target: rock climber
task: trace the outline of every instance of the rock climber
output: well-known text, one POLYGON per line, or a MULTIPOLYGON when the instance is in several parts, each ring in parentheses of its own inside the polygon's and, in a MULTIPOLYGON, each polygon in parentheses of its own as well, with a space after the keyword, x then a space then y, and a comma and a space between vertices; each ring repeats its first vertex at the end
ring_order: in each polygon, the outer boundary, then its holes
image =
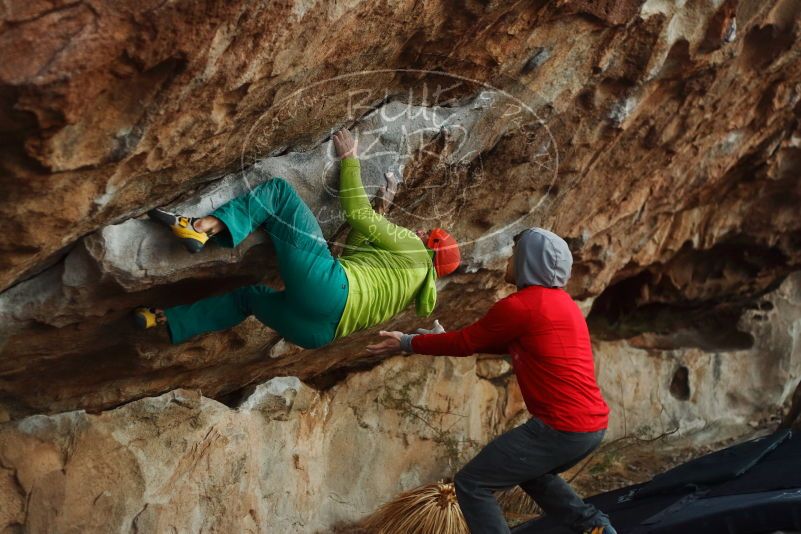
POLYGON ((458 501, 471 532, 478 534, 510 533, 493 492, 519 485, 550 515, 572 531, 596 534, 609 534, 615 532, 605 514, 582 500, 558 474, 572 467, 598 447, 607 429, 609 409, 597 384, 588 327, 580 309, 564 289, 571 273, 572 256, 566 242, 554 233, 540 228, 530 228, 516 236, 512 255, 507 264, 505 281, 516 285, 518 291, 494 304, 485 316, 467 327, 447 333, 441 328, 427 334, 408 334, 382 331, 383 341, 368 346, 368 351, 379 356, 403 352, 436 355, 466 356, 476 353, 510 354, 516 376, 531 418, 525 423, 499 436, 458 472, 454 479, 458 501))
POLYGON ((225 204, 207 216, 195 219, 160 210, 150 211, 151 217, 166 224, 191 252, 200 251, 210 238, 225 247, 235 247, 257 228, 263 227, 270 236, 276 252, 279 270, 286 289, 280 291, 264 285, 251 285, 189 304, 163 309, 148 307, 135 309, 134 316, 138 326, 145 329, 165 324, 172 343, 177 344, 203 333, 228 329, 252 315, 289 341, 305 348, 317 348, 357 331, 386 321, 404 309, 414 300, 418 316, 430 316, 436 302, 435 279, 452 273, 460 264, 460 253, 455 239, 441 228, 414 232, 392 223, 372 208, 361 181, 359 161, 356 156, 358 142, 344 129, 333 135, 335 151, 340 160, 340 202, 350 229, 341 257, 335 258, 329 249, 318 222, 311 211, 288 182, 280 178, 273 178, 225 204))

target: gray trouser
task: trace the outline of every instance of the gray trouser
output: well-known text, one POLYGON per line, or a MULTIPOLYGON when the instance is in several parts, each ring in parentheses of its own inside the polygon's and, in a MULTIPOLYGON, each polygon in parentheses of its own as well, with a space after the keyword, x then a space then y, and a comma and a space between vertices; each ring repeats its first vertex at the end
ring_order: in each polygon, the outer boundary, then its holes
POLYGON ((605 430, 587 433, 557 431, 536 418, 532 418, 524 424, 505 433, 493 440, 455 476, 457 498, 471 532, 475 534, 506 534, 510 532, 493 492, 519 485, 532 497, 548 516, 552 517, 570 529, 580 532, 591 527, 610 524, 607 516, 591 505, 584 502, 558 474, 573 466, 590 453, 601 443, 605 430))

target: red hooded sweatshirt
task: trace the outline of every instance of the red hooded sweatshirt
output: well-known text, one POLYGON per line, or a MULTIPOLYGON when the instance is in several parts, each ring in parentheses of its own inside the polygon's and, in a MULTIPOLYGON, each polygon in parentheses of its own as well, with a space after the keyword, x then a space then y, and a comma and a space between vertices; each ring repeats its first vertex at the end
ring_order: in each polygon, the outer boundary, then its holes
POLYGON ((496 303, 485 316, 475 323, 459 330, 441 334, 417 335, 411 341, 414 352, 421 354, 463 356, 479 353, 510 354, 523 397, 530 413, 556 430, 574 432, 592 432, 607 428, 609 409, 603 398, 597 383, 589 334, 585 319, 577 305, 564 289, 533 285, 524 288, 496 303))

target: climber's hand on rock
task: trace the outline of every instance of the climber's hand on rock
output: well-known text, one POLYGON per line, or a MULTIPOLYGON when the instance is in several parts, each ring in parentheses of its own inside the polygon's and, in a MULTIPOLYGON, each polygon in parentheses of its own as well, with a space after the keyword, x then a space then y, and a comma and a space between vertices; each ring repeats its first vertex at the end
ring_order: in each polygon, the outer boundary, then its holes
POLYGON ((356 157, 358 142, 347 129, 343 129, 334 134, 332 138, 337 155, 341 159, 348 157, 356 157))
POLYGON ((418 328, 415 333, 422 334, 439 334, 447 332, 441 324, 436 319, 432 328, 430 329, 418 328))
POLYGON ((378 343, 367 346, 367 351, 374 355, 384 356, 398 354, 402 352, 401 349, 400 340, 403 333, 399 331, 380 331, 378 334, 386 339, 378 343))

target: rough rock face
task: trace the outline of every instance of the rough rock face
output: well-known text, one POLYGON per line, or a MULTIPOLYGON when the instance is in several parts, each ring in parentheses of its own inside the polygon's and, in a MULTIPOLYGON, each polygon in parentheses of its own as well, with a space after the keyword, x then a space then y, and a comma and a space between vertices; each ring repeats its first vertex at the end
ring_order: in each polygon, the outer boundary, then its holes
MULTIPOLYGON (((391 170, 405 182, 389 217, 409 227, 446 226, 461 239, 465 261, 458 275, 441 280, 437 316, 450 329, 469 323, 512 289, 500 283, 502 264, 517 230, 534 224, 550 228, 568 240, 576 260, 569 290, 586 311, 593 335, 599 379, 613 410, 610 436, 678 428, 702 441, 737 433, 786 402, 801 374, 799 270, 801 263, 801 2, 794 0, 475 2, 229 2, 97 2, 7 2, 0 10, 0 277, 0 422, 0 464, 6 473, 0 517, 8 525, 83 524, 90 508, 68 507, 57 492, 94 471, 129 482, 131 501, 108 497, 109 515, 129 526, 140 510, 141 529, 179 523, 193 529, 192 510, 159 494, 164 474, 202 482, 202 468, 174 466, 170 446, 200 442, 217 420, 240 438, 214 450, 221 481, 233 475, 223 457, 243 457, 254 473, 276 458, 255 451, 254 435, 294 444, 301 433, 322 433, 329 424, 355 425, 344 407, 329 421, 323 407, 334 402, 365 376, 380 384, 409 360, 376 361, 363 351, 377 328, 310 352, 291 346, 251 319, 230 330, 171 347, 162 333, 134 333, 128 315, 137 304, 178 304, 257 281, 280 285, 269 240, 257 232, 235 251, 213 248, 189 256, 142 213, 163 204, 197 216, 276 174, 288 179, 312 208, 335 249, 344 231, 336 200, 336 167, 327 135, 343 124, 360 136, 365 183, 372 194, 391 170), (282 421, 266 423, 249 406, 277 384, 273 377, 296 377, 314 400, 282 421), (187 401, 202 425, 175 422, 174 441, 156 441, 138 457, 129 444, 149 437, 153 420, 171 421, 174 395, 187 401), (103 472, 94 455, 126 443, 128 456, 103 472), (60 471, 72 453, 86 455, 81 467, 60 471), (21 465, 44 465, 30 477, 21 465)), ((282 472, 273 486, 252 476, 249 488, 266 495, 288 485, 291 496, 267 498, 293 521, 319 528, 359 515, 400 488, 397 484, 351 489, 368 499, 356 507, 330 505, 320 517, 303 516, 312 501, 296 472, 282 472)), ((397 470, 423 465, 412 482, 431 481, 443 472, 400 441, 387 449, 406 453, 397 470)), ((478 384, 503 386, 503 360, 486 360, 463 372, 478 384)), ((486 412, 458 435, 484 440, 511 420, 486 412)), ((254 506, 256 517, 219 507, 220 527, 257 528, 266 509, 254 506)), ((381 328, 410 329, 421 325, 410 310, 381 328)), ((464 383, 442 370, 441 393, 453 396, 464 383)), ((453 402, 470 414, 488 396, 453 402)), ((69 491, 62 498, 89 499, 89 494, 69 491)))
POLYGON ((614 414, 610 421, 609 436, 617 436, 660 433, 674 431, 679 435, 690 435, 699 443, 736 435, 749 427, 758 427, 762 421, 777 413, 780 406, 791 396, 801 373, 801 276, 797 272, 786 279, 778 289, 755 302, 742 316, 736 326, 742 334, 753 339, 753 345, 746 348, 700 348, 692 344, 694 332, 676 331, 673 339, 667 341, 661 336, 650 333, 624 340, 596 342, 594 347, 597 357, 599 382, 614 414))
MULTIPOLYGON (((336 177, 329 143, 319 144, 332 128, 357 120, 370 190, 381 184, 383 171, 394 170, 407 181, 391 217, 410 226, 444 225, 454 230, 466 248, 465 271, 482 273, 443 281, 441 319, 458 326, 481 313, 500 289, 496 271, 515 231, 531 223, 549 227, 568 238, 577 258, 570 290, 578 299, 598 299, 590 317, 597 335, 620 340, 646 332, 688 332, 677 345, 742 349, 751 342, 732 329, 742 311, 799 265, 799 105, 798 8, 793 1, 770 2, 615 3, 477 4, 456 11, 436 2, 421 10, 406 2, 383 7, 364 2, 346 8, 299 4, 290 9, 234 3, 223 6, 141 4, 129 11, 112 11, 104 3, 48 9, 35 3, 6 9, 0 47, 16 60, 3 65, 5 201, 1 275, 11 287, 0 295, 3 345, 0 366, 2 402, 13 416, 78 408, 101 409, 177 387, 200 387, 214 398, 238 390, 251 379, 287 374, 330 384, 350 368, 365 365, 362 335, 325 349, 265 359, 278 338, 252 323, 175 348, 156 336, 136 336, 126 316, 137 303, 176 304, 258 280, 276 284, 269 243, 257 235, 238 251, 209 250, 197 256, 184 255, 163 230, 132 216, 175 199, 175 206, 197 215, 277 173, 291 181, 315 210, 333 241, 337 236, 336 177), (49 26, 60 29, 43 41, 31 37, 49 26), (448 303, 467 290, 471 296, 463 302, 448 303)), ((412 326, 408 315, 394 325, 412 326)))
POLYGON ((109 532, 327 532, 332 524, 352 521, 371 512, 387 497, 435 478, 452 476, 455 465, 526 411, 516 388, 508 388, 510 372, 484 379, 476 375, 475 358, 456 359, 395 358, 366 373, 356 374, 322 394, 291 377, 276 378, 260 385, 235 409, 185 389, 133 402, 97 416, 78 411, 51 416, 33 416, 0 428, 0 530, 19 528, 32 533, 80 531, 109 532))
POLYGON ((539 17, 554 18, 562 11, 537 5, 513 6, 433 2, 421 9, 417 2, 284 3, 220 2, 136 2, 125 6, 103 1, 76 4, 43 2, 11 2, 3 8, 0 51, 5 59, 0 75, 2 94, 4 191, 13 201, 2 206, 8 231, 2 242, 2 288, 51 260, 79 237, 174 198, 245 160, 316 144, 334 127, 355 119, 357 112, 418 84, 416 74, 392 70, 442 68, 465 63, 456 73, 483 81, 505 71, 516 71, 527 50, 525 41, 539 17), (310 86, 301 107, 289 111, 284 105, 288 97, 310 86), (365 72, 336 86, 336 94, 324 90, 332 76, 365 72), (52 198, 58 198, 63 209, 53 212, 52 198), (367 93, 349 94, 351 88, 367 93), (468 37, 481 32, 479 40, 468 37))

